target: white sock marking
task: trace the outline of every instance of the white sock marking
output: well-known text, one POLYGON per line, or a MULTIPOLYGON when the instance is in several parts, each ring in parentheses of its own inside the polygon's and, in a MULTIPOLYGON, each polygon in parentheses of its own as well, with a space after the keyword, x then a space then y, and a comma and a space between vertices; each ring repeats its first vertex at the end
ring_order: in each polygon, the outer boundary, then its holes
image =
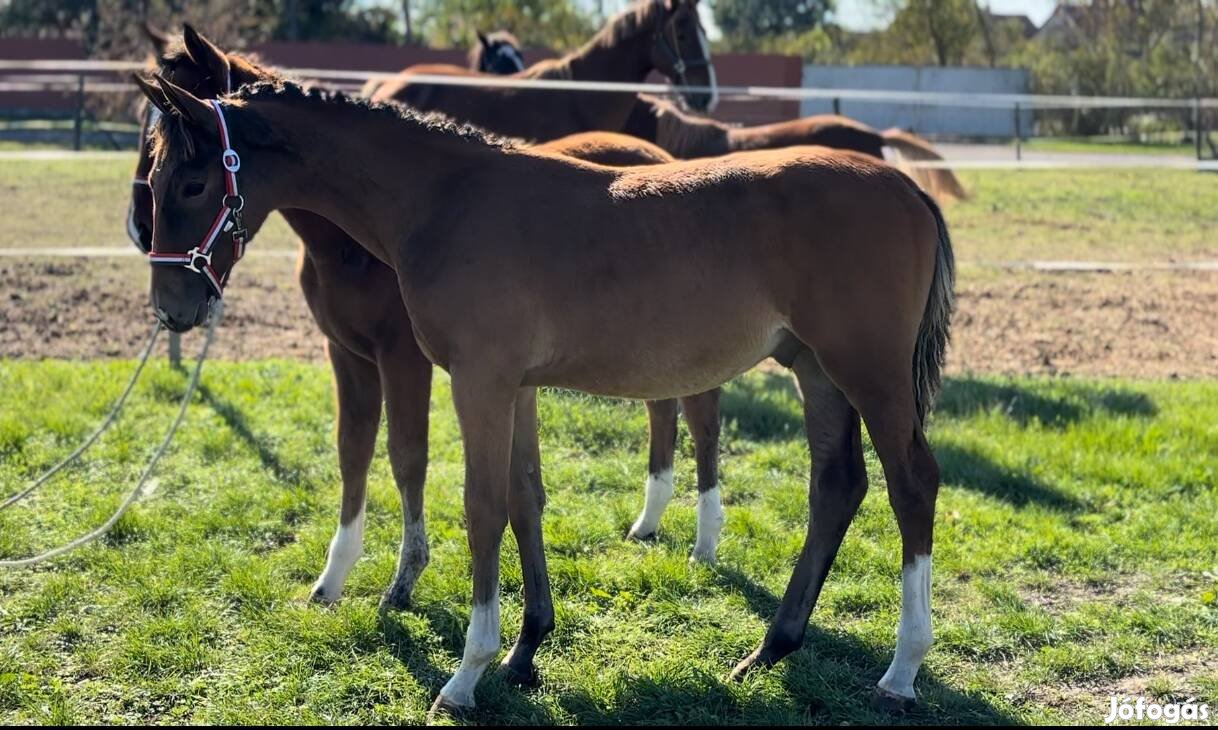
POLYGON ((657 530, 661 517, 673 495, 673 470, 669 468, 655 474, 649 474, 645 487, 645 501, 643 510, 632 527, 629 533, 631 537, 646 537, 652 534, 657 530))
POLYGON ((500 646, 500 622, 498 594, 496 589, 496 595, 490 602, 484 605, 474 604, 471 615, 462 661, 456 673, 445 685, 440 693, 446 702, 464 707, 475 707, 474 690, 481 675, 498 653, 500 646))
POLYGON ((364 529, 364 510, 363 509, 346 525, 340 523, 331 541, 325 568, 313 588, 314 595, 327 602, 338 601, 350 571, 361 555, 364 529))
POLYGON ((697 502, 697 536, 691 559, 706 563, 714 563, 722 527, 725 521, 725 516, 721 505, 720 488, 716 486, 699 494, 697 502))
POLYGON ((933 641, 930 608, 931 573, 931 555, 916 556, 913 563, 902 568, 902 608, 895 654, 889 669, 878 683, 879 689, 889 694, 909 699, 915 698, 913 683, 922 662, 933 641))

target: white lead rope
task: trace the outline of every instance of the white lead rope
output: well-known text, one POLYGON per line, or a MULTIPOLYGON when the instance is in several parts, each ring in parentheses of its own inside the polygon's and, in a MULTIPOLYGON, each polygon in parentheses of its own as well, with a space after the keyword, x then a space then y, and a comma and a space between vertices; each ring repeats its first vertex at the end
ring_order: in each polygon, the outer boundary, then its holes
POLYGON ((158 322, 154 327, 143 350, 138 363, 125 389, 113 405, 101 423, 72 453, 49 469, 24 489, 0 502, 0 512, 31 495, 58 472, 78 459, 116 420, 148 360, 162 325, 158 322))
POLYGON ((0 569, 15 569, 31 567, 62 555, 96 540, 106 534, 138 499, 142 495, 144 488, 156 465, 167 449, 184 418, 189 404, 197 387, 208 350, 214 339, 214 334, 223 313, 223 300, 217 300, 206 335, 204 342, 200 350, 192 375, 182 399, 180 409, 161 443, 150 459, 134 488, 129 492, 115 512, 100 526, 88 534, 79 537, 66 544, 29 558, 10 560, 0 560, 0 569))

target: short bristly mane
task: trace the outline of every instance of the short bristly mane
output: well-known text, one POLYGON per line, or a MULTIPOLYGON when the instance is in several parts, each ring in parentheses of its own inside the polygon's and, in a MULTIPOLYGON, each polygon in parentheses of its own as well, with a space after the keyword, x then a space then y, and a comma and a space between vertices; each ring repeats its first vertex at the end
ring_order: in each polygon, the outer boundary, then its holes
POLYGON ((582 46, 558 59, 549 59, 537 62, 520 74, 526 78, 559 79, 570 79, 572 62, 598 49, 610 48, 643 32, 650 32, 656 29, 665 12, 664 0, 642 0, 628 7, 609 20, 602 29, 582 46))
MULTIPOLYGON (((339 91, 279 79, 272 81, 263 81, 244 86, 225 98, 239 107, 255 102, 272 99, 290 102, 318 102, 336 108, 357 110, 413 128, 444 139, 505 150, 516 150, 521 144, 518 140, 497 136, 472 125, 457 122, 444 115, 432 112, 422 113, 392 101, 380 102, 361 97, 354 97, 339 91)), ((152 132, 154 158, 160 163, 170 151, 177 150, 186 155, 191 147, 186 129, 180 121, 163 116, 152 132)), ((234 146, 260 146, 265 140, 261 134, 243 134, 239 125, 234 125, 234 146)))
POLYGON ((640 95, 641 101, 650 105, 656 117, 656 144, 677 157, 692 157, 703 156, 705 150, 716 145, 726 145, 726 139, 731 127, 721 122, 708 118, 692 116, 679 109, 675 104, 655 97, 640 95))

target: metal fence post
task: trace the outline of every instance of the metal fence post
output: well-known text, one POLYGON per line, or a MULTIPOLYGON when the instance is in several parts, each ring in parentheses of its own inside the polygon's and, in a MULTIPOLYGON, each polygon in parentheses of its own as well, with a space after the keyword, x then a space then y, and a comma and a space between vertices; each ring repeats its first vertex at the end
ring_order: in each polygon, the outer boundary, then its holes
POLYGON ((1020 103, 1016 102, 1014 106, 1014 119, 1015 145, 1016 161, 1022 161, 1022 151, 1021 147, 1022 141, 1021 114, 1021 108, 1020 103))
POLYGON ((1193 107, 1194 119, 1195 154, 1198 161, 1203 160, 1202 141, 1202 110, 1200 97, 1195 97, 1193 107))
POLYGON ((84 111, 84 96, 85 78, 83 74, 78 76, 78 81, 74 122, 74 149, 79 152, 82 147, 82 131, 84 111))
POLYGON ((833 97, 832 104, 833 114, 840 116, 841 114, 841 101, 839 97, 833 97))
POLYGON ((170 332, 168 335, 168 349, 170 366, 176 369, 181 369, 181 349, 180 334, 176 332, 170 332))

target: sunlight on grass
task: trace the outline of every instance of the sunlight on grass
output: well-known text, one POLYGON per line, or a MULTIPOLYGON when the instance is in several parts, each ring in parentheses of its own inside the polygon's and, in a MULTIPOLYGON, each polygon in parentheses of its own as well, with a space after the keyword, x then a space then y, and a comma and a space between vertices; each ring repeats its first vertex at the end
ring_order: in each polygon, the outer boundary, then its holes
MULTIPOLYGON (((340 605, 326 610, 303 602, 322 563, 339 501, 328 371, 321 367, 269 360, 248 364, 209 363, 202 391, 159 475, 159 487, 105 540, 39 571, 0 573, 0 720, 7 722, 416 723, 459 659, 469 608, 469 564, 461 508, 461 451, 445 378, 436 378, 427 500, 432 559, 408 612, 380 614, 376 605, 393 572, 399 531, 398 500, 381 443, 370 484, 366 549, 340 605)), ((968 378, 950 380, 930 431, 944 476, 936 522, 935 644, 917 686, 925 702, 903 721, 918 723, 1094 722, 1110 687, 1142 680, 1148 693, 1218 702, 1215 667, 1189 669, 1218 639, 1214 570, 1218 572, 1218 384, 968 378)), ((805 648, 774 669, 731 684, 726 672, 759 641, 785 586, 807 522, 807 453, 796 392, 786 376, 755 373, 732 384, 724 395, 723 484, 728 519, 717 568, 688 564, 694 532, 692 444, 683 432, 678 452, 678 493, 655 542, 639 544, 622 539, 640 504, 646 459, 646 418, 641 405, 551 391, 540 398, 544 472, 550 495, 544 531, 559 624, 538 655, 543 687, 522 692, 492 674, 479 687, 479 723, 861 723, 887 720, 868 709, 869 690, 888 664, 900 602, 899 541, 874 452, 866 453, 872 488, 848 536, 809 627, 805 648)), ((103 520, 144 463, 184 384, 184 376, 156 363, 119 423, 92 454, 25 507, 0 514, 0 557, 16 557, 62 542, 103 520)), ((0 362, 0 492, 8 495, 70 448, 101 417, 132 365, 126 362, 80 364, 0 362)), ((521 614, 520 571, 514 542, 506 539, 502 559, 504 644, 514 639, 521 614)))

